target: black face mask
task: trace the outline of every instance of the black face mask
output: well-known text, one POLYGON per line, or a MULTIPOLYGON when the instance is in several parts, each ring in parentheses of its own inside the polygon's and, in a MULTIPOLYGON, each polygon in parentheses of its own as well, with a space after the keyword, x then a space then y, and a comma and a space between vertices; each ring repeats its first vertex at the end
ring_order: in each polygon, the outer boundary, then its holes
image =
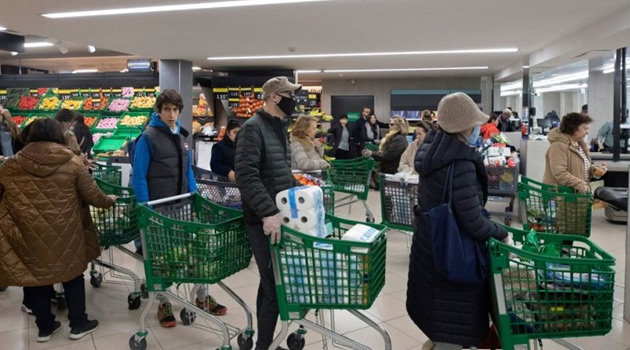
POLYGON ((294 111, 296 106, 296 102, 291 98, 286 98, 288 97, 281 96, 281 100, 277 105, 287 117, 292 115, 294 111))

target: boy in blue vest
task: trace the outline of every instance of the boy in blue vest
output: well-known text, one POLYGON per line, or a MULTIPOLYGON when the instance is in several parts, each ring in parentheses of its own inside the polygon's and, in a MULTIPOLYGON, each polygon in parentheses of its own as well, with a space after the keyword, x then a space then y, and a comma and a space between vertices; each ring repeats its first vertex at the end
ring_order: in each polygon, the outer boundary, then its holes
MULTIPOLYGON (((155 107, 156 111, 152 116, 148 128, 136 142, 132 163, 134 172, 133 181, 133 188, 139 203, 146 202, 197 191, 197 186, 192 168, 192 159, 190 150, 186 140, 187 131, 180 127, 179 116, 183 106, 183 102, 179 93, 172 89, 164 89, 157 98, 155 107)), ((226 307, 217 303, 207 292, 206 287, 196 285, 197 293, 196 305, 200 308, 214 315, 224 315, 227 311, 226 307)), ((163 294, 158 293, 157 298, 160 303, 158 310, 158 317, 161 326, 168 328, 174 327, 176 323, 169 300, 163 294)), ((139 248, 138 253, 143 254, 139 248)))

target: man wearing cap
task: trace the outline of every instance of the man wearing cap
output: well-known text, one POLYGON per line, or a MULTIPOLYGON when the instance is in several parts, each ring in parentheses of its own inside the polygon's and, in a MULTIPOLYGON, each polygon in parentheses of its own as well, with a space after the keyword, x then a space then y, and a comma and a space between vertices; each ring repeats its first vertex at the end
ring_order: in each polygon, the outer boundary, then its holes
MULTIPOLYGON (((461 283, 447 279, 443 272, 444 266, 436 266, 432 240, 425 213, 430 209, 448 201, 460 232, 450 234, 459 234, 482 244, 492 237, 503 240, 508 238, 507 231, 481 214, 487 198, 487 179, 483 162, 479 153, 472 147, 479 139, 479 127, 489 119, 467 94, 455 93, 443 97, 438 106, 438 124, 441 130, 429 132, 415 156, 415 169, 420 175, 421 183, 418 194, 418 204, 414 211, 414 234, 411 248, 406 308, 411 318, 433 344, 425 344, 422 349, 455 350, 480 344, 488 332, 489 291, 486 280, 475 283, 461 283)), ((438 257, 449 253, 437 251, 438 257)), ((484 272, 490 275, 486 264, 484 272)), ((483 269, 484 264, 478 266, 483 269)))
POLYGON ((275 77, 267 81, 263 86, 263 99, 266 105, 244 123, 236 139, 235 165, 236 183, 242 195, 243 212, 254 256, 258 266, 260 277, 257 299, 257 308, 258 338, 256 344, 256 350, 267 350, 271 344, 278 317, 278 309, 269 243, 275 244, 280 237, 281 216, 275 202, 276 194, 293 186, 294 182, 291 170, 291 156, 287 136, 287 126, 286 119, 293 113, 296 104, 292 96, 301 89, 301 85, 293 84, 285 77, 275 77))

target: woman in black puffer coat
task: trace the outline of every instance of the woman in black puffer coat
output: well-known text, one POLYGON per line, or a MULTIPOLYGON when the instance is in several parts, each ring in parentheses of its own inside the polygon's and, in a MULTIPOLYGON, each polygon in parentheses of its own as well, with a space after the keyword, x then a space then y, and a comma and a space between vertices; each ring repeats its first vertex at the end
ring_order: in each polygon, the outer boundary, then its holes
POLYGON ((395 116, 390 121, 388 134, 381 140, 378 152, 372 152, 368 150, 363 150, 363 157, 371 157, 380 162, 380 172, 386 174, 396 174, 401 157, 408 145, 406 137, 408 130, 408 125, 405 119, 395 116))
POLYGON ((488 118, 480 112, 473 100, 465 94, 457 93, 444 97, 438 106, 438 123, 442 130, 432 131, 427 135, 415 157, 415 169, 420 174, 419 201, 415 209, 414 232, 410 255, 409 275, 406 307, 411 318, 433 343, 422 349, 461 349, 465 347, 478 345, 487 335, 489 321, 488 317, 490 294, 487 281, 480 283, 459 283, 448 281, 437 272, 434 262, 429 233, 426 229, 426 218, 420 213, 442 203, 442 194, 450 164, 454 163, 452 197, 452 208, 462 235, 466 234, 478 241, 485 241, 491 237, 502 240, 507 239, 507 232, 481 214, 487 198, 487 179, 482 159, 475 149, 468 146, 479 134, 478 127, 488 118))

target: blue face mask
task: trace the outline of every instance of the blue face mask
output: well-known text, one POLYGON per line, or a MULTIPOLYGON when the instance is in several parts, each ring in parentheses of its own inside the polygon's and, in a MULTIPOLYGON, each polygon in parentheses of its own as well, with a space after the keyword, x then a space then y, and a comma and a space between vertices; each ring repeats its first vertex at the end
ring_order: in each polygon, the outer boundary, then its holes
POLYGON ((468 145, 472 146, 476 146, 480 136, 480 125, 476 125, 473 129, 470 135, 467 137, 468 145))

